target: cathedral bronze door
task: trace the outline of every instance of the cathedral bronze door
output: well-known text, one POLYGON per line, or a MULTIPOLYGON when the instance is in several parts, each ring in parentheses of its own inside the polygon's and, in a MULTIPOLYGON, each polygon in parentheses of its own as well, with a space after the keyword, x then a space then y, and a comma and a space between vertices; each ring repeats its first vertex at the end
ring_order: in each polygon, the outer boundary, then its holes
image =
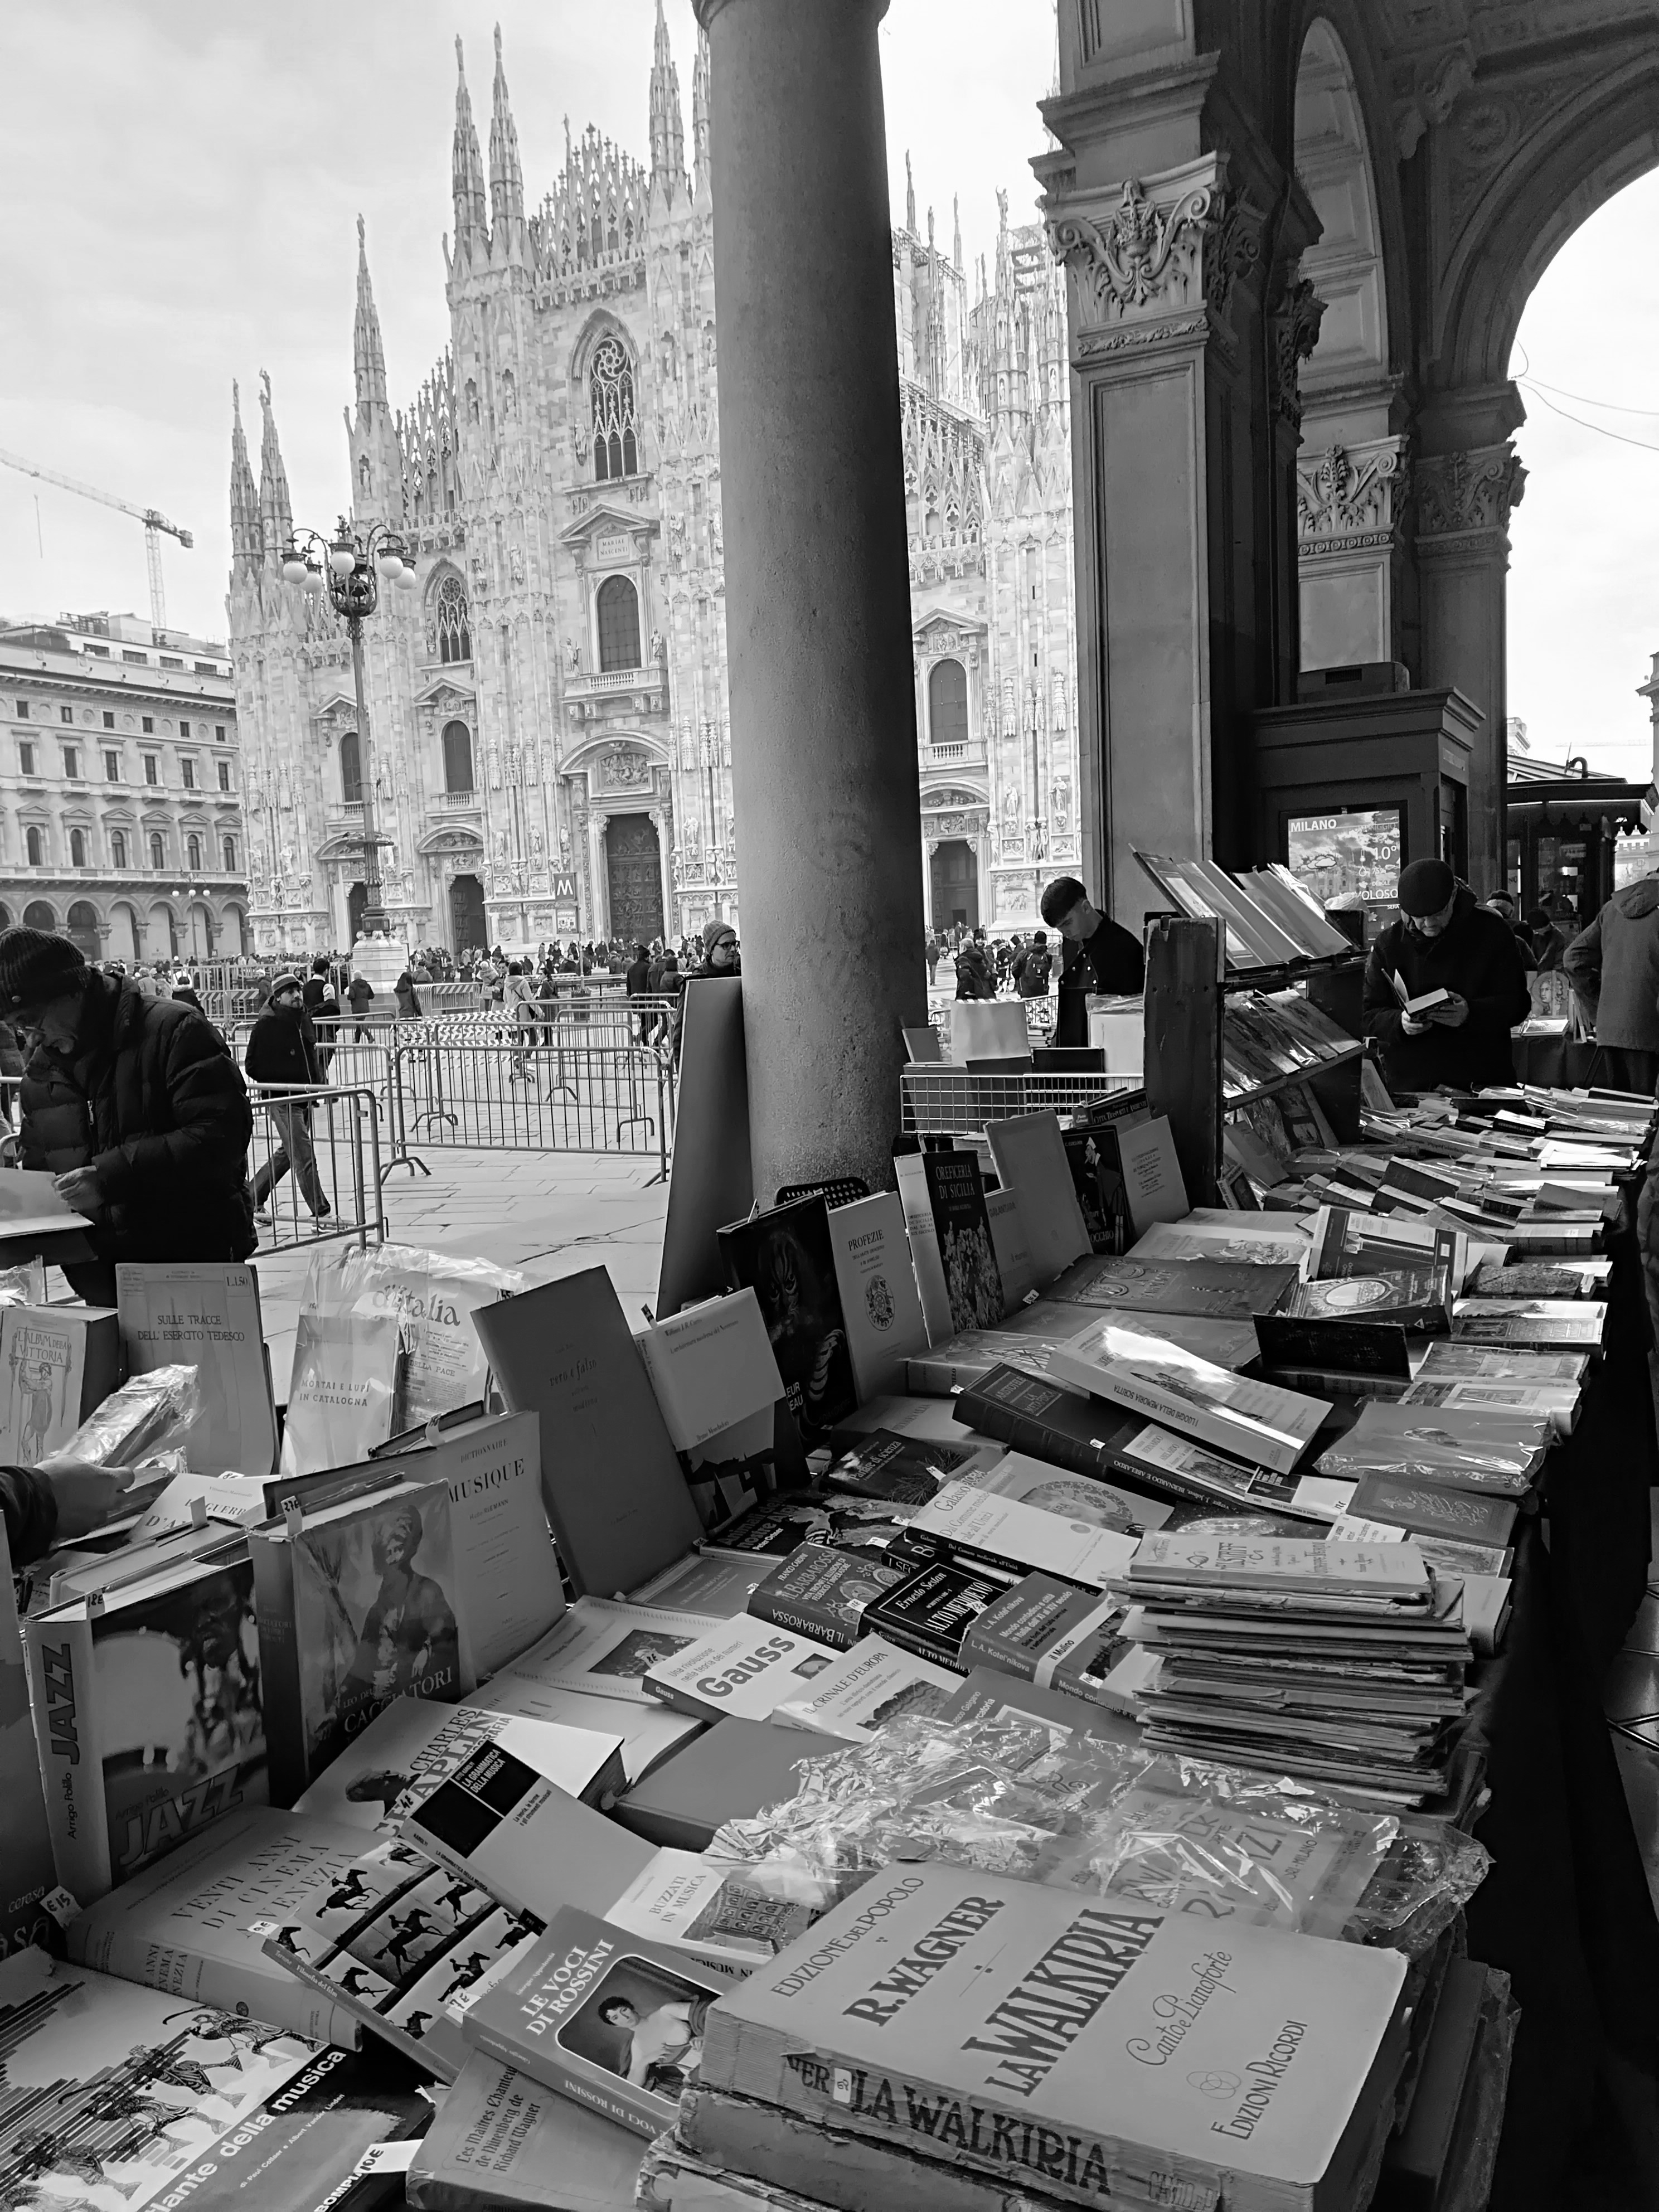
POLYGON ((605 842, 611 935, 626 941, 648 943, 664 934, 660 849, 657 829, 648 816, 638 812, 610 815, 605 842))
POLYGON ((477 875, 467 873, 453 878, 449 895, 452 933, 449 949, 456 954, 469 949, 485 950, 489 943, 483 887, 477 875))

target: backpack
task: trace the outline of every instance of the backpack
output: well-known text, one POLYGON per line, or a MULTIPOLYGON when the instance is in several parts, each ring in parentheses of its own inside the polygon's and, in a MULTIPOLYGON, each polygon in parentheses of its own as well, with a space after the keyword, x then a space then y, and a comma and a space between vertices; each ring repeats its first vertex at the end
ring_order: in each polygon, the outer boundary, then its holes
POLYGON ((1021 972, 1021 982, 1034 994, 1038 994, 1048 982, 1052 970, 1052 957, 1046 948, 1038 948, 1027 951, 1021 972))

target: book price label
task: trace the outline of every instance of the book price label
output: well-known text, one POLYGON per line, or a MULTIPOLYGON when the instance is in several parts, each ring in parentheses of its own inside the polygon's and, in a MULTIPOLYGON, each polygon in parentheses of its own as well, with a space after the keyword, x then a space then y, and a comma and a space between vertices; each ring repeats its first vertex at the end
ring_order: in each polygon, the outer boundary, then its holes
POLYGON ((74 1894, 65 1887, 58 1886, 47 1893, 41 1900, 41 1908, 62 1927, 66 1927, 81 1914, 81 1907, 74 1894))
POLYGON ((412 2165, 419 2148, 418 2138, 407 2138, 370 2145, 360 2159, 354 2172, 354 2178, 367 2175, 406 2173, 412 2165))

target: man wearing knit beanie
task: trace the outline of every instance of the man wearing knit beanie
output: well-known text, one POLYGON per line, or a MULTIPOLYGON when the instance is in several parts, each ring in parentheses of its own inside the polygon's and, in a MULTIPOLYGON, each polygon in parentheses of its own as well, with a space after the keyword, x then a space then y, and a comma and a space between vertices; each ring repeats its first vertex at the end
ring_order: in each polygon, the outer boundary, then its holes
POLYGON ((1368 957, 1363 990, 1364 1030, 1379 1042, 1385 1079, 1395 1091, 1419 1091, 1442 1087, 1470 1091, 1515 1079, 1510 1031, 1531 1007, 1525 969, 1514 935, 1503 918, 1480 905, 1445 861, 1427 856, 1409 864, 1400 874, 1397 892, 1400 917, 1381 931, 1368 957))
POLYGON ((222 1038, 202 1014, 181 1000, 147 998, 131 979, 93 971, 70 940, 24 927, 0 933, 0 1018, 24 1033, 26 1057, 21 1087, 22 1164, 50 1172, 70 1206, 88 1218, 96 1260, 64 1269, 78 1296, 112 1306, 118 1261, 239 1261, 254 1249, 251 1206, 244 1180, 252 1119, 246 1092, 222 1038))

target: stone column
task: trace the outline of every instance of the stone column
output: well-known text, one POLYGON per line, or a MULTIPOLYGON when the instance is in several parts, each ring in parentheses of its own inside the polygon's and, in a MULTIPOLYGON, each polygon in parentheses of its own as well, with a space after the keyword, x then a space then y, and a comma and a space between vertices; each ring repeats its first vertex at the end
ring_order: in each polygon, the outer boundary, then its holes
POLYGON ((1124 924, 1136 929, 1154 892, 1133 857, 1134 849, 1249 864, 1260 841, 1250 762, 1249 714, 1293 694, 1295 678, 1294 428, 1283 407, 1317 326, 1317 304, 1297 277, 1297 258, 1318 228, 1304 193, 1254 139, 1231 152, 1199 120, 1208 78, 1198 69, 1152 111, 1122 84, 1105 79, 1042 104, 1061 149, 1036 160, 1051 243, 1068 269, 1079 659, 1079 814, 1085 878, 1124 924))
POLYGON ((744 948, 744 1000, 755 1192, 767 1201, 780 1184, 840 1171, 890 1186, 890 1139, 900 1120, 901 1026, 925 1020, 922 906, 916 864, 920 805, 885 140, 877 33, 884 0, 695 0, 712 50, 711 131, 729 696, 744 948))
POLYGON ((592 898, 586 936, 594 939, 609 936, 609 892, 605 842, 609 817, 603 811, 594 810, 589 815, 588 830, 592 898))
POLYGON ((1406 438, 1399 434, 1345 443, 1340 424, 1308 412, 1297 473, 1302 668, 1312 669, 1400 659, 1401 529, 1409 478, 1406 438))
POLYGON ((652 811, 651 818, 658 834, 663 917, 662 932, 665 944, 669 940, 673 927, 674 913, 672 854, 673 818, 670 807, 661 806, 652 811))
POLYGON ((1498 443, 1434 453, 1419 459, 1414 472, 1416 541, 1421 626, 1420 683, 1426 688, 1456 687, 1486 719, 1471 760, 1468 796, 1468 880, 1480 897, 1503 885, 1504 878, 1506 580, 1509 558, 1508 517, 1522 495, 1526 472, 1508 438, 1498 443))

